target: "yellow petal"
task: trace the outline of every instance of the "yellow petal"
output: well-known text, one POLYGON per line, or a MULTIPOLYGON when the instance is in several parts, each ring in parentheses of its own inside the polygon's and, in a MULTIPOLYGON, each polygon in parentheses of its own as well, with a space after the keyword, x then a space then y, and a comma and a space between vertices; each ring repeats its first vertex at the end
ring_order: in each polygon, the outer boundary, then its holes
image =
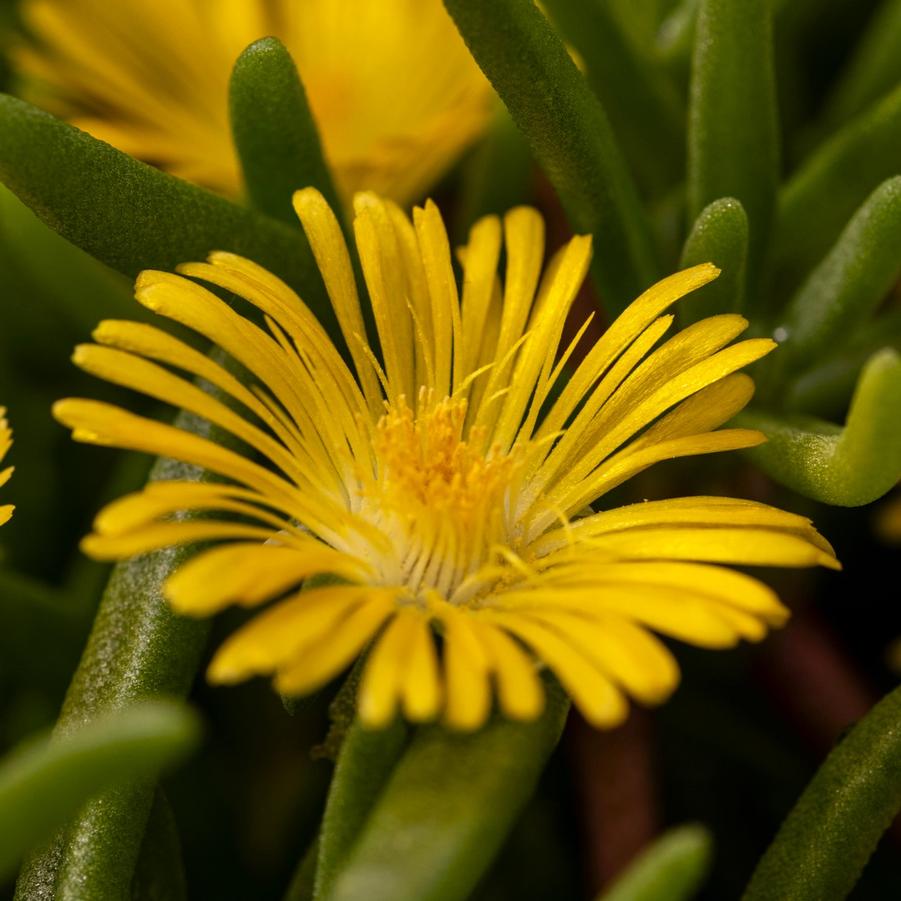
POLYGON ((275 680, 276 690, 287 696, 297 696, 309 693, 323 686, 347 667, 360 652, 395 609, 393 599, 397 592, 378 594, 355 610, 328 638, 303 648, 296 658, 288 661, 278 669, 275 680))
POLYGON ((336 636, 342 635, 352 616, 379 595, 378 591, 366 586, 351 586, 339 585, 312 589, 298 593, 258 615, 226 640, 216 653, 208 669, 208 678, 215 683, 233 683, 255 675, 270 673, 294 662, 315 650, 318 645, 332 643, 336 636))
POLYGON ((409 608, 401 608, 380 637, 376 641, 363 669, 358 696, 358 712, 362 723, 368 728, 379 729, 388 725, 395 715, 399 703, 404 694, 407 668, 411 644, 415 639, 422 614, 409 608))
POLYGON ((233 603, 254 606, 283 593, 309 576, 327 573, 349 579, 359 578, 366 571, 358 562, 326 546, 311 541, 303 548, 275 544, 233 543, 204 551, 182 565, 166 580, 163 593, 174 609, 183 615, 208 616, 233 603))

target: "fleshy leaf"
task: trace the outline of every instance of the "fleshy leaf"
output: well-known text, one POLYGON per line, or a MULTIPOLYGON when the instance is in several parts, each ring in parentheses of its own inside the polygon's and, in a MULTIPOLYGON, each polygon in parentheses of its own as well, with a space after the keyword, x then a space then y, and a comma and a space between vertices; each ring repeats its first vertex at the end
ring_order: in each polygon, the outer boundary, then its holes
POLYGON ((833 123, 840 122, 858 113, 895 87, 901 80, 901 0, 884 0, 872 17, 863 36, 857 43, 850 61, 847 65, 828 103, 827 120, 833 123))
POLYGON ((294 191, 311 185, 322 193, 333 210, 340 211, 341 207, 330 173, 324 159, 319 137, 304 88, 293 60, 284 45, 276 37, 265 37, 253 43, 239 56, 232 73, 230 88, 230 110, 233 133, 250 202, 259 211, 295 226, 299 225, 291 200, 294 191))
MULTIPOLYGON (((209 622, 182 618, 172 613, 162 594, 162 584, 170 573, 192 553, 184 548, 170 548, 117 564, 104 594, 87 645, 69 688, 56 728, 63 734, 93 716, 134 703, 135 699, 158 696, 185 696, 197 671, 209 629, 209 622)), ((30 857, 17 885, 16 901, 31 901, 38 897, 52 896, 60 901, 99 901, 128 895, 154 797, 153 781, 140 781, 103 794, 83 808, 73 822, 47 848, 30 857)), ((160 459, 154 467, 150 479, 201 479, 204 473, 196 468, 160 459)), ((182 427, 204 431, 204 426, 185 413, 176 420, 182 427)))
POLYGON ((828 355, 838 345, 844 342, 872 313, 901 276, 901 175, 882 183, 867 199, 848 224, 830 252, 804 283, 787 308, 783 326, 779 359, 788 368, 800 369, 828 355))
POLYGON ((205 259, 212 250, 224 250, 243 255, 273 271, 298 291, 327 325, 335 321, 313 258, 302 232, 140 162, 68 124, 16 98, 0 95, 0 180, 52 229, 105 264, 132 278, 147 268, 170 270, 182 262, 205 259))
POLYGON ((328 901, 355 901, 363 896, 369 901, 460 901, 466 899, 489 864, 527 800, 531 795, 544 765, 560 736, 568 705, 560 686, 548 685, 546 710, 538 721, 526 724, 495 718, 477 734, 454 734, 436 726, 421 729, 403 754, 336 879, 328 901))
POLYGON ((639 856, 617 880, 612 887, 601 895, 598 901, 687 901, 695 895, 706 877, 711 865, 713 839, 708 830, 700 825, 685 825, 671 829, 644 851, 639 856))
POLYGON ((901 355, 887 347, 873 356, 864 368, 857 385, 844 428, 808 417, 781 417, 757 411, 743 412, 735 421, 745 427, 758 428, 767 435, 769 441, 745 452, 773 478, 790 488, 815 500, 838 506, 860 506, 874 501, 889 491, 901 478, 901 355))
POLYGON ((546 0, 543 4, 569 45, 575 48, 585 66, 588 82, 609 115, 612 127, 637 178, 652 197, 681 179, 684 168, 684 113, 677 93, 649 54, 643 54, 618 22, 611 5, 603 0, 546 0))
POLYGON ((51 305, 55 313, 65 317, 87 335, 99 319, 116 315, 140 315, 141 308, 133 302, 131 286, 128 280, 99 263, 84 252, 63 239, 45 225, 11 192, 0 184, 0 240, 27 274, 44 303, 51 305))
POLYGON ((697 23, 691 81, 688 146, 688 212, 695 219, 708 204, 722 197, 735 197, 746 210, 749 226, 748 275, 751 281, 757 278, 766 249, 773 215, 779 174, 779 139, 773 69, 772 26, 769 0, 750 0, 741 4, 730 0, 701 0, 697 23))
POLYGON ((737 199, 727 197, 715 201, 707 206, 697 218, 685 243, 680 264, 681 269, 712 261, 721 271, 720 276, 691 295, 688 302, 679 305, 678 314, 682 323, 687 324, 709 316, 727 312, 738 312, 743 308, 748 244, 748 220, 742 204, 737 199))
POLYGON ((129 779, 146 778, 184 757, 199 741, 199 727, 195 716, 180 703, 157 701, 146 701, 86 723, 55 739, 43 738, 16 749, 0 763, 0 879, 9 876, 19 859, 31 846, 47 838, 54 829, 62 825, 91 797, 129 779))
POLYGON ((742 901, 824 901, 839 901, 849 894, 881 837, 901 807, 901 691, 900 687, 883 699, 845 736, 820 768, 783 824, 774 840, 760 861, 742 901))
POLYGON ((550 23, 533 3, 520 0, 444 0, 472 54, 504 102, 561 199, 574 231, 595 235, 593 275, 607 310, 616 314, 654 280, 657 269, 648 226, 631 177, 613 135, 607 116, 550 23))
POLYGON ((319 838, 314 899, 328 898, 336 876, 350 851, 402 751, 408 732, 400 721, 383 730, 374 731, 363 729, 355 719, 344 738, 336 764, 319 838))
POLYGON ((784 393, 784 409, 827 418, 839 416, 846 410, 862 367, 871 356, 882 348, 891 347, 901 353, 901 309, 875 318, 853 335, 841 351, 830 354, 826 360, 781 387, 784 393))
POLYGON ((898 174, 900 168, 898 148, 901 144, 901 84, 894 90, 831 136, 795 172, 780 193, 778 218, 773 246, 781 266, 793 274, 806 271, 825 253, 859 205, 884 180, 898 174))

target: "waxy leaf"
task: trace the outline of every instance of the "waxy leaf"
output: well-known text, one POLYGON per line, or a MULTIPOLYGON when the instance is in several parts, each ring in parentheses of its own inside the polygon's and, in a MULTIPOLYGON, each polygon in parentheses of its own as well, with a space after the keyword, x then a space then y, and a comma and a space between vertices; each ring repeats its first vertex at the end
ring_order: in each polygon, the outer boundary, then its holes
POLYGON ((748 241, 748 220, 742 204, 736 199, 727 197, 715 201, 707 206, 698 217, 685 243, 680 263, 682 269, 706 262, 711 262, 721 269, 720 275, 713 281, 692 294, 688 301, 679 305, 678 314, 681 323, 686 324, 721 313, 742 311, 744 303, 748 241))
POLYGON ((140 162, 17 98, 0 95, 0 180, 51 228, 107 265, 132 278, 146 268, 171 270, 180 263, 205 259, 212 250, 223 250, 243 255, 268 268, 295 288, 323 321, 330 325, 334 318, 311 253, 302 232, 140 162))
MULTIPOLYGON (((103 596, 88 643, 70 686, 56 729, 64 734, 104 712, 119 709, 147 696, 185 696, 197 672, 209 628, 209 622, 175 616, 162 596, 162 584, 175 567, 188 557, 192 551, 177 547, 156 552, 117 564, 103 596)), ((151 780, 143 780, 109 791, 88 804, 48 848, 31 857, 20 876, 16 894, 17 901, 34 901, 50 896, 60 901, 99 901, 126 896, 132 882, 156 788, 151 780)), ((162 460, 154 466, 151 479, 174 478, 198 481, 204 474, 197 468, 162 460)), ((203 431, 205 427, 187 414, 181 414, 177 421, 182 427, 203 431)))
POLYGON ((684 170, 684 114, 678 94, 649 54, 641 53, 620 24, 608 0, 545 0, 543 5, 567 41, 578 53, 585 67, 589 84, 601 102, 610 119, 613 130, 636 177, 649 195, 654 196, 680 179, 684 170))
POLYGON ((783 409, 829 418, 841 416, 847 408, 862 367, 873 354, 887 346, 901 352, 901 311, 895 311, 873 319, 851 337, 841 351, 830 354, 827 359, 781 387, 784 399, 783 409))
POLYGON ((332 780, 318 844, 318 855, 315 876, 314 899, 328 898, 336 876, 350 851, 402 751, 408 732, 400 720, 384 730, 366 730, 354 719, 342 743, 332 780))
POLYGON ((407 747, 375 805, 326 898, 330 901, 457 901, 466 899, 491 861, 525 803, 531 795, 545 763, 558 740, 569 704, 559 686, 547 685, 547 709, 536 722, 525 724, 496 718, 474 735, 452 733, 438 727, 422 728, 407 747))
POLYGON ((735 197, 746 210, 749 226, 748 276, 752 286, 757 278, 766 249, 774 210, 779 173, 779 139, 773 70, 772 26, 769 0, 749 0, 740 4, 730 0, 701 0, 696 29, 690 96, 688 146, 688 212, 694 220, 709 203, 723 197, 735 197))
POLYGON ((845 120, 858 113, 895 87, 901 80, 901 0, 883 0, 879 8, 873 15, 862 38, 856 44, 853 55, 838 83, 828 104, 827 121, 835 123, 845 120))
POLYGON ((601 895, 598 901, 687 901, 695 895, 706 877, 711 865, 713 840, 708 830, 698 825, 687 825, 671 829, 644 851, 638 857, 616 881, 612 887, 601 895))
POLYGON ((815 775, 758 865, 742 901, 842 901, 853 888, 882 835, 901 808, 901 691, 900 687, 883 699, 844 737, 815 775))
POLYGON ((230 90, 230 110, 233 134, 250 203, 259 211, 295 226, 299 226, 291 201, 293 193, 300 188, 311 186, 318 189, 336 212, 340 213, 341 205, 324 158, 319 137, 304 88, 289 52, 277 38, 265 37, 251 44, 238 58, 231 77, 230 90))
POLYGON ((117 786, 126 780, 149 777, 184 757, 199 741, 199 726, 195 716, 184 706, 172 702, 145 701, 85 723, 64 735, 30 742, 9 754, 0 764, 0 879, 8 877, 20 858, 31 846, 47 838, 87 801, 101 790, 117 786))
POLYGON ((781 417, 757 411, 746 411, 734 420, 744 427, 761 429, 769 441, 745 452, 773 478, 790 488, 815 500, 838 506, 859 506, 872 502, 887 493, 901 478, 901 354, 887 347, 873 356, 864 368, 856 388, 844 428, 808 417, 781 417))
POLYGON ((24 269, 43 303, 52 306, 55 314, 63 316, 87 335, 102 317, 139 315, 140 307, 133 302, 131 286, 128 280, 99 263, 84 252, 63 239, 39 220, 14 194, 0 184, 0 237, 6 250, 12 254, 16 264, 24 269))
POLYGON ((648 226, 631 177, 615 141, 607 116, 549 22, 531 0, 444 0, 474 57, 504 102, 561 199, 575 232, 595 235, 593 275, 604 304, 611 313, 618 313, 655 279, 657 269, 648 226))
POLYGON ((881 182, 901 172, 901 84, 889 94, 850 122, 821 145, 792 176, 780 193, 777 226, 773 245, 779 263, 792 273, 803 272, 816 263, 832 244, 856 209, 881 182))
POLYGON ((804 283, 787 308, 783 324, 779 361, 789 368, 799 369, 827 356, 837 346, 847 341, 854 330, 867 320, 901 275, 901 175, 885 182, 874 191, 853 217, 830 252, 804 283))

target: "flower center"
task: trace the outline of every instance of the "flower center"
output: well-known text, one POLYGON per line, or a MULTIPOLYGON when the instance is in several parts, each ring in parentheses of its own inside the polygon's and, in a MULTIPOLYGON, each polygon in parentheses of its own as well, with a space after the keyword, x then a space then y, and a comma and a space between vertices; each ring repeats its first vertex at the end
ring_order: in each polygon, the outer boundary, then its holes
POLYGON ((369 512, 402 552, 401 577, 417 598, 434 590, 447 600, 462 602, 478 593, 491 560, 499 546, 506 546, 511 538, 510 501, 519 462, 519 453, 501 454, 494 447, 483 453, 484 433, 474 427, 464 434, 467 407, 466 400, 447 398, 435 404, 421 396, 421 412, 415 415, 403 399, 391 407, 377 424, 373 443, 376 457, 375 479, 365 493, 369 512))

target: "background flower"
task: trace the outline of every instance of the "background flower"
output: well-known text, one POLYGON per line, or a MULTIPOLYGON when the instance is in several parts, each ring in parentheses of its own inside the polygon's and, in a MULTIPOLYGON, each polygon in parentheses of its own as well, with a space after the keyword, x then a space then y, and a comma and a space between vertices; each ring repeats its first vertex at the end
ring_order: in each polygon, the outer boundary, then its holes
POLYGON ((228 113, 228 82, 235 59, 252 41, 271 34, 281 39, 297 62, 338 188, 348 200, 357 189, 371 189, 405 203, 420 196, 482 131, 492 108, 490 88, 466 50, 440 0, 304 0, 161 0, 74 0, 26 0, 21 11, 35 41, 19 50, 18 65, 31 79, 28 93, 43 105, 113 145, 176 174, 228 194, 241 193, 240 173, 231 140, 228 113))

